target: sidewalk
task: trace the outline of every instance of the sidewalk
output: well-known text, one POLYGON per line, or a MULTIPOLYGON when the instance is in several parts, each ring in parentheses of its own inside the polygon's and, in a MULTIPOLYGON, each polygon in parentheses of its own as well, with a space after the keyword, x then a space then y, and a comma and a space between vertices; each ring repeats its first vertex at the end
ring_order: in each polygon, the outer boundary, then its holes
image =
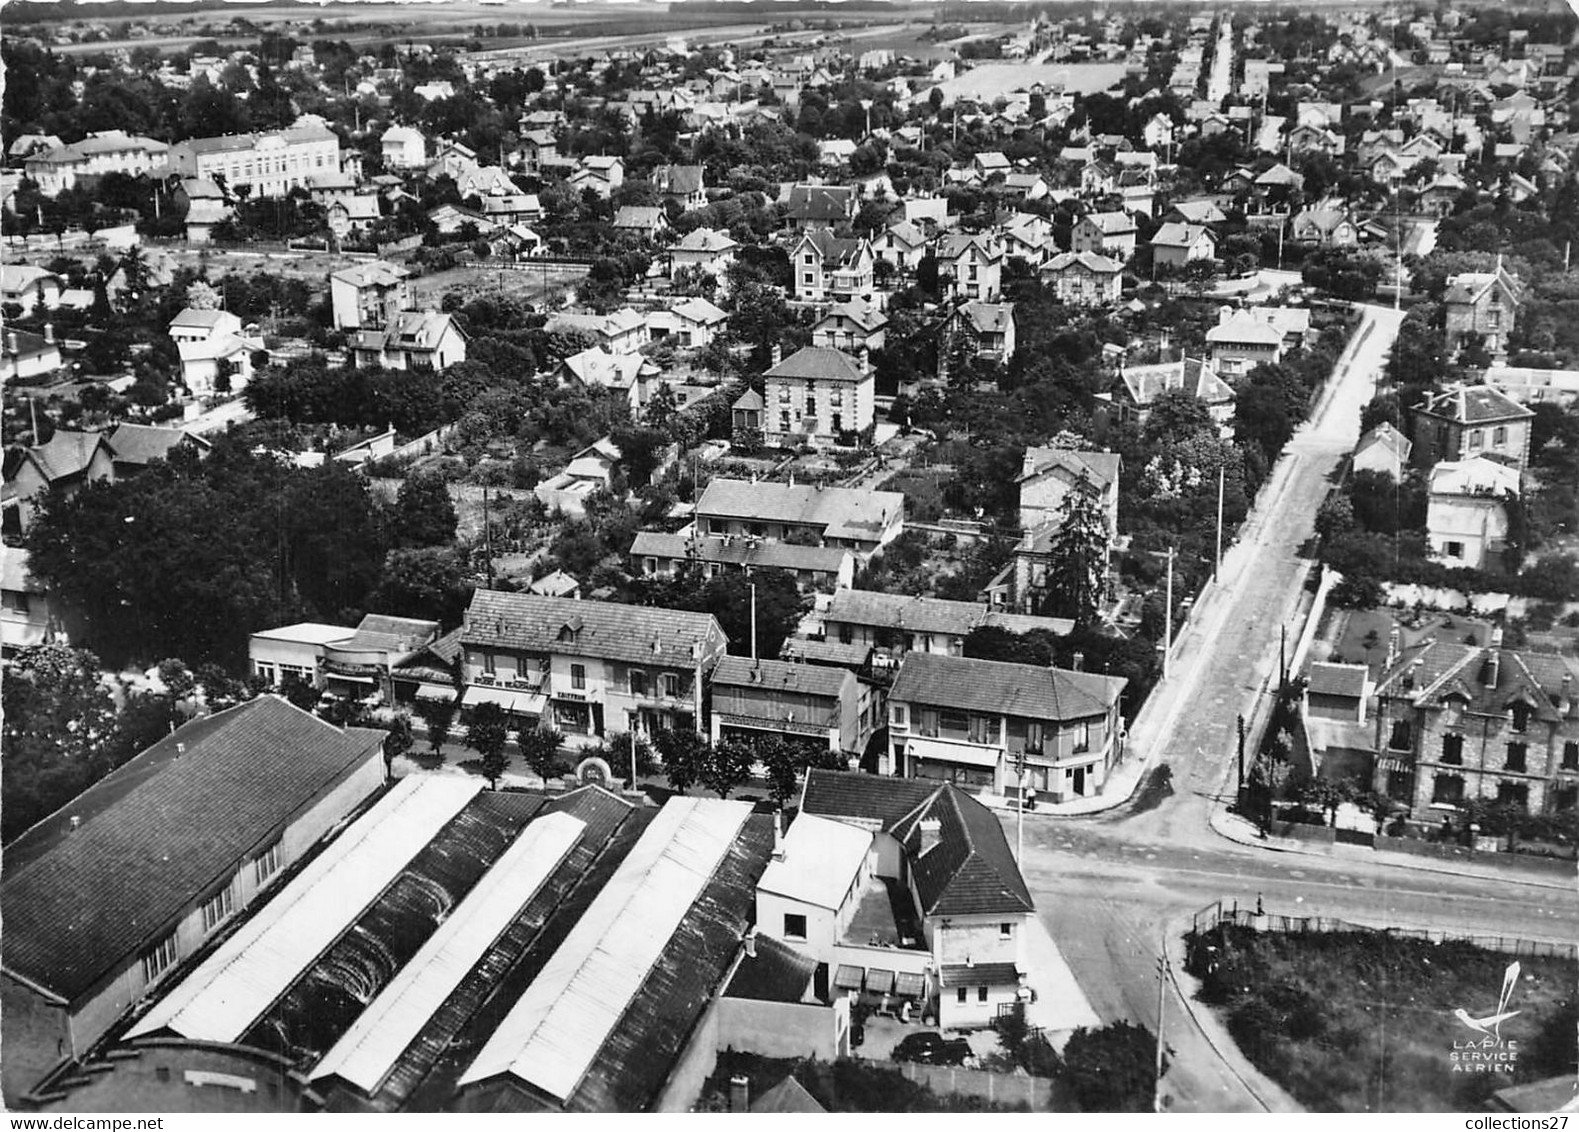
MULTIPOLYGON (((1062 816, 1082 816, 1111 810, 1130 802, 1149 768, 1149 759, 1142 757, 1127 758, 1110 771, 1101 794, 1073 799, 1059 803, 1036 799, 1034 808, 1026 811, 1029 815, 1062 816)), ((992 809, 1013 813, 1017 808, 1006 796, 989 793, 983 793, 977 796, 982 803, 992 809)))
MULTIPOLYGON (((1185 971, 1184 934, 1190 922, 1182 918, 1166 925, 1163 932, 1163 947, 1169 983, 1196 1031, 1244 1091, 1264 1112, 1303 1113, 1303 1107, 1280 1086, 1267 1077, 1250 1062, 1229 1033, 1225 1024, 1210 1008, 1196 1001, 1195 996, 1199 989, 1199 981, 1185 971)), ((1162 1085, 1166 1091, 1166 1074, 1162 1085)))
MULTIPOLYGON (((1093 1010, 1045 925, 1039 918, 1031 917, 1026 925, 1025 958, 1030 984, 1036 993, 1035 1000, 1026 1007, 1026 1018, 1030 1024, 1043 1028, 1050 1035, 1064 1035, 1080 1027, 1099 1028, 1103 1023, 1093 1010)), ((1060 1037, 1053 1043, 1060 1048, 1063 1043, 1060 1037)))
POLYGON ((1395 867, 1462 877, 1470 877, 1572 892, 1575 881, 1527 874, 1509 868, 1465 862, 1434 861, 1398 853, 1351 845, 1316 846, 1289 838, 1274 836, 1263 837, 1255 825, 1239 815, 1231 814, 1224 807, 1213 811, 1210 826, 1215 833, 1235 843, 1273 852, 1283 852, 1341 860, 1347 858, 1395 867))

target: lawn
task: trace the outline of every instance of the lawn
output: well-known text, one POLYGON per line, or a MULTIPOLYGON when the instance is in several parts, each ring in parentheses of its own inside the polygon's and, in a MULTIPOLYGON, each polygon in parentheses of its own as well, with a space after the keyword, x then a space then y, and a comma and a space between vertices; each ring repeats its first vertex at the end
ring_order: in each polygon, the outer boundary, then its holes
POLYGON ((1512 956, 1459 943, 1436 944, 1367 932, 1280 934, 1230 927, 1190 941, 1190 971, 1203 980, 1198 998, 1217 1009, 1248 1059, 1310 1110, 1324 1112, 1477 1111, 1497 1089, 1575 1071, 1578 964, 1566 959, 1519 957, 1520 973, 1505 1010, 1518 1012, 1501 1024, 1501 1037, 1516 1056, 1511 1072, 1455 1072, 1455 1042, 1461 1047, 1478 1036, 1454 1016, 1459 1008, 1479 1018, 1494 1013, 1512 956))

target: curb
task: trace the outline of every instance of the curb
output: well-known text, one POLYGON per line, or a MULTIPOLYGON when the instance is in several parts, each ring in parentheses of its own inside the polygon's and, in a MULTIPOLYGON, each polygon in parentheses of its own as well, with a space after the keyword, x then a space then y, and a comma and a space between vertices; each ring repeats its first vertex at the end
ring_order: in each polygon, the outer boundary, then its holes
MULTIPOLYGON (((1429 873, 1490 880, 1561 891, 1572 891, 1573 883, 1517 875, 1500 870, 1493 874, 1467 873, 1460 869, 1445 865, 1440 866, 1422 861, 1396 860, 1390 857, 1369 862, 1387 867, 1429 873)), ((1233 843, 1260 850, 1321 858, 1331 862, 1344 859, 1295 845, 1280 844, 1273 841, 1238 834, 1229 823, 1229 818, 1220 808, 1213 811, 1209 824, 1211 830, 1219 836, 1233 843)))

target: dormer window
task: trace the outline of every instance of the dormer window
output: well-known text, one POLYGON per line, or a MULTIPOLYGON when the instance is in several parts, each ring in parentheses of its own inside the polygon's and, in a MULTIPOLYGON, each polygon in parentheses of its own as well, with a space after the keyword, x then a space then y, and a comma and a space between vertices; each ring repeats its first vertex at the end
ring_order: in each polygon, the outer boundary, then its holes
POLYGON ((1509 714, 1511 729, 1516 733, 1524 733, 1527 729, 1532 710, 1529 705, 1522 702, 1516 702, 1511 705, 1509 714))

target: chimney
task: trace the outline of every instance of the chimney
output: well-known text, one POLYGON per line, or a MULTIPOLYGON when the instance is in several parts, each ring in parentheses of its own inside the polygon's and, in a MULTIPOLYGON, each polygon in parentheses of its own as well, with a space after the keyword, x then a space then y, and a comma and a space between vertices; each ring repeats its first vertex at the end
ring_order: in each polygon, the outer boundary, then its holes
POLYGON ((1574 682, 1573 673, 1565 672, 1562 679, 1558 698, 1557 707, 1559 715, 1566 717, 1572 710, 1574 706, 1573 688, 1574 682))
POLYGON ((179 740, 176 745, 176 756, 179 757, 185 754, 185 743, 179 740))
POLYGON ((8 332, 5 339, 7 352, 16 355, 19 351, 17 336, 15 332, 8 332))
POLYGON ((77 815, 73 815, 70 819, 70 828, 74 831, 80 828, 82 821, 81 817, 77 815))
POLYGON ((1399 657, 1401 650, 1401 631, 1398 623, 1394 620, 1389 631, 1386 659, 1384 665, 1384 671, 1390 670, 1399 657))
POLYGON ((920 851, 919 856, 924 856, 941 841, 941 823, 939 819, 933 818, 925 818, 920 823, 920 851))
POLYGON ((863 345, 860 350, 858 355, 859 367, 862 374, 868 374, 872 372, 872 368, 870 360, 870 351, 868 347, 863 345))
POLYGON ((776 342, 771 348, 770 353, 770 368, 778 366, 782 360, 782 346, 776 342))
POLYGON ((1083 671, 1083 666, 1085 655, 1083 651, 1078 650, 1074 652, 1072 659, 1072 667, 1075 672, 1083 671))
POLYGON ((729 1112, 734 1113, 744 1113, 749 1111, 749 1100, 750 1088, 748 1078, 742 1075, 731 1076, 730 1082, 729 1101, 729 1112))
POLYGON ((55 340, 53 325, 52 323, 46 323, 44 327, 44 340, 48 343, 54 344, 55 340))
POLYGON ((746 932, 743 940, 744 952, 746 956, 754 958, 757 953, 756 942, 757 944, 757 928, 754 926, 746 932))
POLYGON ((784 844, 783 818, 782 811, 775 811, 774 820, 774 844, 772 852, 772 859, 781 862, 785 859, 786 850, 784 844))

